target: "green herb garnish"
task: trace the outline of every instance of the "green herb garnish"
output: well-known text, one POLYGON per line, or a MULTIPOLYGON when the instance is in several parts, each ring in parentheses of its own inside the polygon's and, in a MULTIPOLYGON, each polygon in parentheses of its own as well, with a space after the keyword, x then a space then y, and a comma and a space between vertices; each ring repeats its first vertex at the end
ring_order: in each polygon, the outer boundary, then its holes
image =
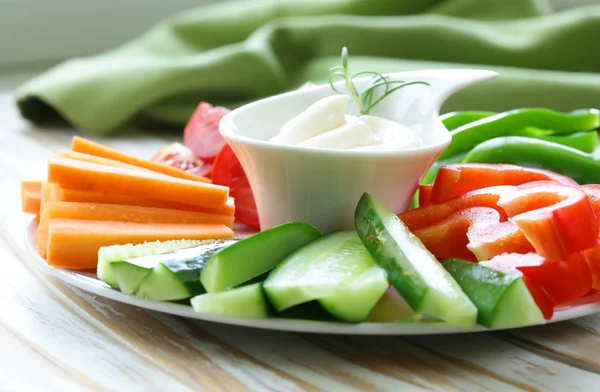
POLYGON ((348 71, 348 50, 343 46, 341 56, 341 64, 330 69, 330 75, 329 82, 332 89, 339 94, 345 94, 334 87, 334 82, 337 77, 341 77, 345 82, 349 94, 359 108, 360 113, 364 115, 369 114, 370 110, 390 94, 399 89, 411 85, 420 84, 429 86, 429 84, 421 81, 411 82, 407 82, 399 80, 394 80, 381 74, 376 72, 366 71, 360 72, 350 77, 348 71), (372 75, 373 79, 367 87, 362 93, 358 93, 353 81, 355 77, 372 75), (381 87, 385 88, 379 97, 373 101, 374 91, 381 87))

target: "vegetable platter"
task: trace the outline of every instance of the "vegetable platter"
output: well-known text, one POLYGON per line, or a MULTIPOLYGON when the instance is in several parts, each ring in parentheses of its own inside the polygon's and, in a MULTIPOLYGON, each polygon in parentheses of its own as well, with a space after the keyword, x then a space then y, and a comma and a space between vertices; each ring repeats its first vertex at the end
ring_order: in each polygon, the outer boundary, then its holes
POLYGON ((64 281, 91 292, 140 307, 209 321, 288 331, 350 334, 428 334, 470 332, 523 327, 559 321, 600 312, 600 164, 596 155, 600 114, 595 108, 563 113, 541 108, 523 108, 503 113, 474 111, 450 113, 438 117, 439 106, 453 91, 496 77, 488 71, 430 71, 384 75, 373 73, 348 74, 348 54, 344 47, 340 65, 332 69, 331 85, 308 87, 231 111, 202 102, 184 130, 184 144, 172 143, 148 159, 134 157, 80 137, 73 138, 71 149, 49 160, 45 180, 22 182, 23 212, 36 215, 25 237, 33 255, 30 262, 64 281), (261 115, 279 105, 294 114, 278 122, 261 115), (410 113, 398 118, 398 105, 423 108, 423 117, 410 113), (315 170, 324 170, 328 177, 324 183, 315 170), (331 195, 330 199, 314 199, 313 195, 331 195))

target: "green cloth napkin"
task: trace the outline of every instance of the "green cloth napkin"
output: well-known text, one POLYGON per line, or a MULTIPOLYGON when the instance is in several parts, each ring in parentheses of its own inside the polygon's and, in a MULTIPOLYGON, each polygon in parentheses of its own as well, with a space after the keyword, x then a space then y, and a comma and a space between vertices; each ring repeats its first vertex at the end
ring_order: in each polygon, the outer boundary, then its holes
POLYGON ((433 68, 482 68, 500 71, 499 79, 463 90, 449 99, 442 110, 506 110, 518 107, 546 107, 563 110, 600 105, 600 7, 588 7, 553 14, 545 0, 288 0, 245 0, 194 9, 167 19, 139 38, 119 48, 95 57, 72 59, 28 82, 16 91, 17 104, 24 117, 41 124, 63 119, 89 134, 107 134, 134 125, 165 124, 182 127, 200 100, 234 107, 243 103, 298 87, 307 81, 321 82, 326 80, 331 66, 338 65, 341 46, 348 46, 351 71, 367 70, 383 72, 433 68))

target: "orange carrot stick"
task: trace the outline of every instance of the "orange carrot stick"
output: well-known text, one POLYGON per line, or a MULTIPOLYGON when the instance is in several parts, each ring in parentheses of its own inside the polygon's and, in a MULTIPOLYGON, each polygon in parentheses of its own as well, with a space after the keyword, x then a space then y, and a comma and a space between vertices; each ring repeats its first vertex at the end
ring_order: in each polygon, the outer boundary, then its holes
POLYGON ((117 204, 133 206, 150 207, 180 210, 198 212, 217 215, 222 215, 233 216, 235 212, 234 200, 230 197, 227 202, 223 207, 213 208, 176 202, 126 195, 117 194, 105 192, 98 192, 73 188, 65 187, 58 184, 49 183, 50 195, 49 199, 53 201, 82 202, 109 204, 117 204))
POLYGON ((184 224, 222 224, 232 228, 234 220, 233 216, 216 215, 185 211, 146 207, 104 204, 50 201, 45 203, 36 232, 36 247, 38 252, 42 257, 46 257, 46 248, 48 240, 48 224, 51 219, 69 219, 103 221, 116 221, 140 223, 161 223, 184 224))
POLYGON ((49 159, 48 170, 48 181, 57 183, 65 186, 82 189, 158 199, 215 208, 223 207, 228 199, 229 189, 223 186, 186 180, 143 171, 139 171, 116 167, 111 167, 88 162, 78 161, 66 158, 59 157, 49 159))
POLYGON ((114 160, 96 156, 88 154, 65 150, 60 153, 60 157, 76 160, 99 164, 115 167, 119 167, 134 170, 138 170, 155 173, 153 171, 129 164, 114 160))
POLYGON ((211 182, 209 179, 190 173, 184 171, 166 164, 161 163, 135 157, 118 151, 105 146, 77 136, 72 138, 71 150, 77 152, 84 153, 122 162, 144 168, 178 178, 202 182, 211 182))
POLYGON ((21 189, 22 211, 25 213, 29 213, 39 215, 40 213, 41 198, 41 194, 42 182, 38 181, 21 181, 21 189))
POLYGON ((59 219, 50 219, 48 228, 47 263, 52 266, 74 269, 94 269, 97 265, 97 257, 99 248, 103 246, 126 244, 138 244, 146 242, 186 239, 195 240, 230 238, 233 236, 233 231, 225 225, 211 224, 150 224, 122 222, 59 219))

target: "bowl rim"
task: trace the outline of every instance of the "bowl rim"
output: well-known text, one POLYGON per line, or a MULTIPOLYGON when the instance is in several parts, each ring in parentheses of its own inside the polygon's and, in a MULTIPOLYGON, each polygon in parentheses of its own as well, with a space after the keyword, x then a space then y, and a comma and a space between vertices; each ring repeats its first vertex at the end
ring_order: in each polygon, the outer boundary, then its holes
MULTIPOLYGON (((434 154, 447 147, 451 141, 451 134, 440 119, 439 113, 441 104, 446 99, 445 95, 433 114, 435 127, 442 127, 446 132, 441 133, 446 137, 440 138, 439 142, 409 148, 393 150, 362 150, 323 148, 279 144, 256 139, 239 133, 234 118, 242 111, 250 110, 255 106, 267 104, 285 97, 301 96, 313 93, 317 90, 332 89, 329 84, 322 83, 305 90, 293 90, 260 99, 244 105, 226 114, 219 123, 219 131, 226 141, 233 141, 258 148, 284 151, 314 155, 333 155, 367 157, 385 157, 403 155, 418 155, 426 153, 434 154)), ((383 73, 384 77, 397 75, 417 77, 430 74, 434 75, 446 72, 456 73, 461 72, 487 72, 498 75, 494 71, 471 69, 432 69, 428 70, 421 70, 383 73)), ((354 83, 360 83, 370 79, 369 75, 355 79, 354 83)), ((335 87, 344 85, 343 80, 334 83, 335 87)), ((331 90, 333 96, 338 93, 331 90)))

